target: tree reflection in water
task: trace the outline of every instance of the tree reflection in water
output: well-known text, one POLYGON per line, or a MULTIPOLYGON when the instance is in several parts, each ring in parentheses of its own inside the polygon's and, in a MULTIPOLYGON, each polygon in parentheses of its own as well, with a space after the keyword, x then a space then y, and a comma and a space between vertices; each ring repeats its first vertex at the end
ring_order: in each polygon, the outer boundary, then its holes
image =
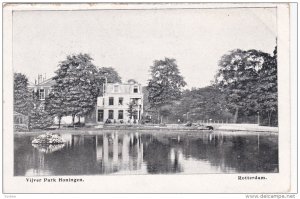
POLYGON ((64 147, 53 149, 53 150, 37 148, 31 146, 32 136, 15 136, 14 163, 14 172, 15 176, 34 175, 84 175, 107 174, 141 174, 180 173, 227 173, 231 172, 235 173, 254 172, 278 172, 278 156, 277 135, 238 135, 218 133, 191 132, 187 133, 181 132, 164 133, 162 132, 148 133, 126 132, 114 132, 99 134, 84 133, 78 134, 62 134, 63 139, 67 141, 64 147))
POLYGON ((45 153, 53 153, 53 152, 61 150, 65 145, 66 144, 32 144, 32 146, 40 151, 40 152, 45 153))

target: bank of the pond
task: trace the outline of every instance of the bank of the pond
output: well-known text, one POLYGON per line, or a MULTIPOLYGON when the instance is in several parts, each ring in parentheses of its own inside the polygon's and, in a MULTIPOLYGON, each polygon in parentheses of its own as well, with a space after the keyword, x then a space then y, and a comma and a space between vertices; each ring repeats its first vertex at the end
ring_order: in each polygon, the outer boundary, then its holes
POLYGON ((144 131, 156 133, 162 132, 169 133, 187 133, 185 132, 205 133, 210 132, 208 133, 220 132, 232 134, 243 134, 256 133, 254 134, 261 133, 278 133, 278 127, 274 127, 260 126, 253 124, 212 124, 208 126, 213 126, 214 130, 208 130, 201 127, 194 126, 188 127, 183 125, 173 124, 163 126, 155 125, 112 125, 96 126, 72 128, 66 128, 47 130, 33 130, 29 132, 14 132, 17 134, 38 134, 47 132, 60 133, 76 133, 76 132, 80 133, 85 132, 92 133, 118 131, 139 131, 144 132, 144 131))
POLYGON ((259 124, 218 124, 214 125, 215 129, 225 131, 239 131, 262 132, 273 132, 278 133, 278 127, 262 126, 257 125, 259 124))
POLYGON ((122 130, 122 129, 127 130, 133 129, 144 130, 161 130, 174 131, 172 130, 181 131, 211 131, 207 129, 207 126, 212 126, 214 131, 237 131, 258 132, 278 132, 278 127, 260 126, 256 124, 209 124, 202 126, 192 126, 190 127, 182 125, 174 124, 168 124, 164 126, 156 125, 143 125, 129 126, 113 125, 103 126, 103 128, 98 128, 101 129, 122 130))

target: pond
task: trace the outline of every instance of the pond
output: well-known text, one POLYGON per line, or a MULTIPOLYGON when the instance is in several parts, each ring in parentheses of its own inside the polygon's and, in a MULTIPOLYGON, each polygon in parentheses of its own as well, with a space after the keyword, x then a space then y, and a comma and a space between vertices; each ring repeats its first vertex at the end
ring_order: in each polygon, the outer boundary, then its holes
POLYGON ((61 137, 66 141, 65 144, 41 146, 30 143, 38 135, 22 135, 16 134, 14 140, 14 176, 21 176, 65 175, 91 175, 112 174, 116 175, 125 174, 191 174, 214 173, 229 173, 278 172, 278 135, 271 133, 256 134, 256 133, 243 134, 231 132, 215 132, 211 133, 203 131, 195 132, 166 132, 162 131, 152 132, 113 131, 83 132, 74 131, 70 132, 60 133, 61 137))

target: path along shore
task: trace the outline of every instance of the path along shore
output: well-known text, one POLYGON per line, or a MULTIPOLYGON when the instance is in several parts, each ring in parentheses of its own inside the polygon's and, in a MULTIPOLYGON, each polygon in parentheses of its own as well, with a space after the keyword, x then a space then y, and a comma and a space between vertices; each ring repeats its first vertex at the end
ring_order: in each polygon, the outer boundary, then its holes
MULTIPOLYGON (((256 124, 206 124, 199 126, 194 125, 190 126, 186 126, 183 124, 168 124, 164 125, 154 124, 148 125, 150 124, 142 125, 126 125, 111 124, 107 125, 90 126, 82 127, 70 128, 53 129, 48 131, 59 132, 71 132, 73 133, 77 131, 102 132, 108 132, 114 130, 126 130, 133 131, 131 130, 140 131, 149 131, 153 132, 162 131, 170 133, 175 132, 173 131, 180 132, 223 132, 232 133, 236 132, 244 134, 245 133, 278 133, 278 127, 260 126, 256 124), (215 129, 213 131, 207 130, 206 126, 211 126, 215 129)), ((41 132, 42 133, 49 130, 33 130, 29 132, 22 132, 24 133, 37 133, 41 132)), ((21 132, 16 132, 17 133, 23 134, 21 132)))
POLYGON ((215 132, 216 131, 237 131, 258 132, 278 132, 278 127, 260 126, 257 124, 205 124, 202 126, 198 126, 194 125, 190 126, 186 126, 183 124, 172 124, 160 125, 156 124, 158 125, 139 125, 125 126, 113 125, 101 126, 98 128, 109 129, 129 129, 133 128, 147 130, 155 129, 176 130, 207 130, 207 126, 212 126, 215 132))

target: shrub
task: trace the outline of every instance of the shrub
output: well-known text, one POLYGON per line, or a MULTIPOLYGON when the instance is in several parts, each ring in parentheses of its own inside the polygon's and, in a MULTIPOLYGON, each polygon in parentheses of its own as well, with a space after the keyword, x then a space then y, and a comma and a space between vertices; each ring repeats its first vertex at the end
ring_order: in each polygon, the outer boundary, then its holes
POLYGON ((33 109, 30 114, 29 123, 29 128, 32 129, 45 129, 53 125, 54 118, 46 112, 42 110, 37 109, 33 109))

